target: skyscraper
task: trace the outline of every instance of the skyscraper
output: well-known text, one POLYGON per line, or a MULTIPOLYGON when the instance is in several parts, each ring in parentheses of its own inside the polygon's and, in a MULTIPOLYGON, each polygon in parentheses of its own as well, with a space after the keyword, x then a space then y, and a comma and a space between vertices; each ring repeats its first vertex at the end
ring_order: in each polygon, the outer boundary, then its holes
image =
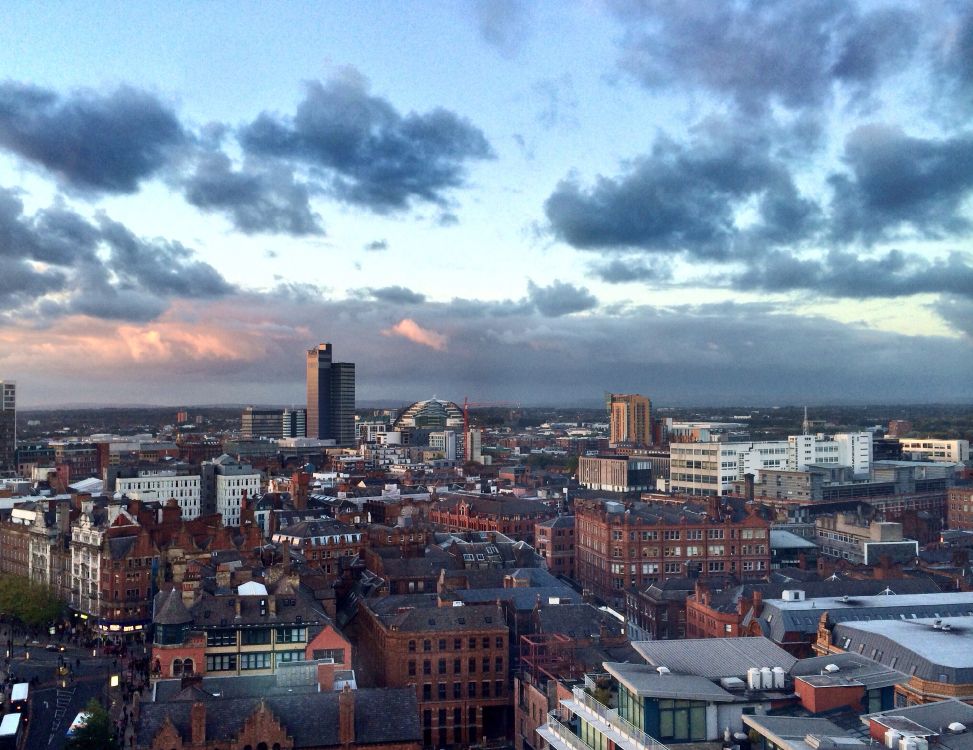
POLYGON ((610 422, 610 444, 629 444, 642 446, 651 444, 651 402, 647 397, 637 394, 611 394, 609 400, 610 422))
POLYGON ((13 381, 0 381, 0 473, 14 472, 17 468, 16 459, 16 387, 13 381))
POLYGON ((307 352, 307 409, 306 424, 308 437, 325 440, 332 439, 340 446, 353 446, 355 442, 355 364, 332 362, 332 348, 330 343, 323 343, 307 352))

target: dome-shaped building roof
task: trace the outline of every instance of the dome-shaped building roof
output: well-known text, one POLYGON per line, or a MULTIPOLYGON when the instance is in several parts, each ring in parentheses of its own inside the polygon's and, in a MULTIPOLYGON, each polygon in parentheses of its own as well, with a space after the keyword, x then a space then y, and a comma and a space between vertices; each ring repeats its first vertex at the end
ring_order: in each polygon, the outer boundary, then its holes
POLYGON ((430 399, 413 403, 402 412, 394 423, 392 430, 417 429, 442 430, 452 428, 463 428, 463 410, 454 402, 436 399, 430 399))

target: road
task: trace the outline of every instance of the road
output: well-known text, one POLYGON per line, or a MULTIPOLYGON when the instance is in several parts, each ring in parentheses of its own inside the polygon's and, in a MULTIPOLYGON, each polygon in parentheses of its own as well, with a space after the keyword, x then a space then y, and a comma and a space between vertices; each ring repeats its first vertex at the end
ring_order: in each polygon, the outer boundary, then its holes
POLYGON ((36 676, 38 683, 32 690, 31 711, 24 750, 61 750, 66 742, 65 733, 76 715, 82 711, 92 697, 104 701, 113 660, 111 656, 92 656, 92 651, 69 647, 62 653, 45 651, 42 646, 29 646, 29 659, 24 659, 24 648, 17 646, 10 667, 17 681, 28 681, 36 676), (74 672, 73 678, 65 682, 57 676, 57 667, 62 656, 74 672))

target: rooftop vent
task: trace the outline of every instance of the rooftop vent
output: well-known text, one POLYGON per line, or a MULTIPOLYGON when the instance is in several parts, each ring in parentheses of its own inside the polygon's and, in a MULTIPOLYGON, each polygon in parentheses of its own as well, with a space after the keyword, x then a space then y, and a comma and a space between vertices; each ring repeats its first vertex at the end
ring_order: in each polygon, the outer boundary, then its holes
POLYGON ((933 628, 936 629, 941 629, 942 625, 942 620, 940 619, 936 619, 933 624, 933 628))
POLYGON ((955 734, 959 734, 965 732, 967 728, 965 725, 959 722, 952 722, 947 727, 950 732, 955 734))
POLYGON ((941 628, 942 632, 947 632, 951 630, 951 625, 948 623, 944 623, 941 628))
POLYGON ((830 663, 824 667, 824 671, 830 673, 834 673, 840 671, 840 667, 834 663, 830 663))
POLYGON ((846 594, 841 597, 840 601, 843 603, 848 603, 849 601, 849 596, 846 594))
POLYGON ((669 674, 671 671, 668 667, 662 666, 657 666, 656 671, 661 675, 669 674))

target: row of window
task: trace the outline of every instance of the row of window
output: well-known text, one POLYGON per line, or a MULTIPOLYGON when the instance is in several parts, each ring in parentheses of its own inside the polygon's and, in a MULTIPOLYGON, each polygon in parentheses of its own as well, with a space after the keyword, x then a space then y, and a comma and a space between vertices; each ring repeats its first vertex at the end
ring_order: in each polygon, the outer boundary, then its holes
MULTIPOLYGON (((479 642, 483 649, 490 649, 491 638, 485 636, 480 639, 473 637, 468 638, 467 643, 467 649, 476 649, 479 642)), ((427 639, 422 641, 422 652, 429 652, 433 650, 433 640, 427 639)), ((438 651, 447 651, 448 639, 442 638, 437 641, 438 651)), ((452 650, 462 650, 462 638, 452 638, 452 650)), ((418 642, 414 640, 408 641, 408 650, 411 654, 417 651, 418 642)), ((496 648, 504 648, 503 636, 497 636, 494 642, 496 648)))
POLYGON ((231 629, 207 631, 207 646, 237 646, 237 632, 241 633, 240 644, 245 645, 252 645, 271 644, 271 632, 276 632, 275 643, 292 643, 307 642, 307 628, 302 627, 288 628, 271 628, 249 629, 239 631, 231 629))
MULTIPOLYGON (((454 658, 452 665, 452 674, 457 675, 463 673, 462 666, 462 659, 454 658)), ((467 673, 477 673, 477 657, 470 657, 467 661, 467 673)), ((448 674, 447 667, 447 659, 438 659, 437 674, 443 675, 448 674)), ((503 671, 504 658, 499 656, 494 658, 493 669, 498 673, 503 671)), ((422 664, 422 675, 432 675, 432 660, 424 660, 422 664)), ((483 657, 480 663, 482 672, 487 673, 491 671, 491 661, 489 657, 483 657)), ((417 672, 417 663, 414 659, 408 662, 408 676, 415 676, 417 672)))
MULTIPOLYGON (((492 697, 499 698, 503 697, 504 681, 500 680, 492 681, 485 680, 479 683, 473 681, 467 682, 466 698, 488 698, 492 697), (492 696, 491 693, 491 683, 492 685, 492 696)), ((445 700, 449 699, 447 687, 447 683, 437 683, 436 700, 445 700)), ((455 681, 452 685, 451 697, 458 700, 463 698, 463 683, 455 681)), ((422 700, 427 701, 433 700, 433 684, 424 682, 422 690, 422 700)))

